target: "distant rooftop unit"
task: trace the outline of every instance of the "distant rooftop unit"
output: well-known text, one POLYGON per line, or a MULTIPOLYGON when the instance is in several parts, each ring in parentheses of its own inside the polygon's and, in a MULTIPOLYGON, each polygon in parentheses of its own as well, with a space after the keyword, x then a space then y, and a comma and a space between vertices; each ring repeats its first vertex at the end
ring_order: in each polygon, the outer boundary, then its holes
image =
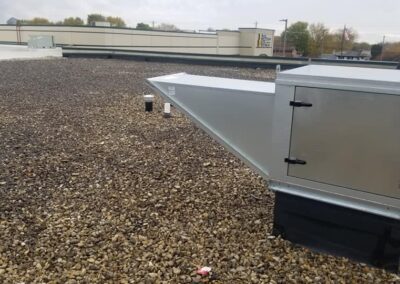
POLYGON ((93 26, 106 27, 111 27, 111 23, 106 21, 95 21, 94 23, 93 21, 93 26))
POLYGON ((340 59, 345 60, 370 60, 371 56, 371 52, 368 50, 361 50, 359 51, 351 51, 335 52, 331 54, 322 54, 321 57, 323 59, 329 59, 336 60, 340 59))
POLYGON ((28 47, 31 48, 54 48, 55 46, 54 42, 54 38, 53 36, 45 35, 35 35, 30 37, 28 41, 28 47))

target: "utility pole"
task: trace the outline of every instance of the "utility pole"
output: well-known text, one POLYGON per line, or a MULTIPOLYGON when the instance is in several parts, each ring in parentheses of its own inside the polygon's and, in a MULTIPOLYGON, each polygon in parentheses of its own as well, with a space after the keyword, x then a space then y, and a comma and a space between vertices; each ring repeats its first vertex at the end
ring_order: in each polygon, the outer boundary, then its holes
POLYGON ((284 35, 283 50, 284 57, 286 57, 286 51, 287 35, 287 27, 288 19, 282 19, 279 21, 284 22, 285 22, 285 30, 284 35))
POLYGON ((382 46, 380 58, 381 61, 383 61, 384 48, 385 40, 385 34, 383 37, 382 46))
POLYGON ((341 41, 341 55, 343 58, 343 52, 344 42, 346 29, 346 25, 345 24, 343 31, 341 41))
POLYGON ((324 54, 324 45, 325 37, 325 33, 324 31, 322 36, 320 50, 321 55, 324 54))
POLYGON ((258 26, 258 22, 256 20, 255 25, 256 30, 258 26))

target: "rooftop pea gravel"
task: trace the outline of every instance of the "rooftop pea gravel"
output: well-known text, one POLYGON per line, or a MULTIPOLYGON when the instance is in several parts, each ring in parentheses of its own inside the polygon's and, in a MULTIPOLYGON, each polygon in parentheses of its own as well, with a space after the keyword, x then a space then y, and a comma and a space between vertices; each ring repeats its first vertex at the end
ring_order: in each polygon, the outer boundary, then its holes
POLYGON ((171 119, 163 118, 163 102, 156 96, 152 114, 144 112, 143 95, 152 92, 145 84, 145 78, 180 72, 195 74, 257 80, 274 80, 274 70, 266 70, 97 59, 59 59, 55 60, 0 61, 0 283, 296 283, 399 283, 400 279, 397 275, 343 258, 313 252, 271 235, 274 197, 263 180, 173 108, 171 119), (196 271, 205 265, 213 268, 208 276, 197 275, 196 271))

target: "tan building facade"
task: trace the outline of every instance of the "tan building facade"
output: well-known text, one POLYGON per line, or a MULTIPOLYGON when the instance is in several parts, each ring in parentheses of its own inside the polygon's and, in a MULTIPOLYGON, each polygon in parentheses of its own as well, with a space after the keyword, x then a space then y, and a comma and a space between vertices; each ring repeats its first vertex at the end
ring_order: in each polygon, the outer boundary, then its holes
POLYGON ((19 43, 26 44, 31 36, 37 36, 42 35, 53 36, 55 44, 61 46, 74 46, 78 47, 143 51, 201 54, 228 55, 259 56, 260 55, 269 56, 273 56, 273 30, 253 28, 241 28, 237 31, 218 31, 214 33, 176 32, 140 30, 127 28, 94 27, 88 26, 22 26, 0 25, 0 43, 8 43, 6 44, 19 43))

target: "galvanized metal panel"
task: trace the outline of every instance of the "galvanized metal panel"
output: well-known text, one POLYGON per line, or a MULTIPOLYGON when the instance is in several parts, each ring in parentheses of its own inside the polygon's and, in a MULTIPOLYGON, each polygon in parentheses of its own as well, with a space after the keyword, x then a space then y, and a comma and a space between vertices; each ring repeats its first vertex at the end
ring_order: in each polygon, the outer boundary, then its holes
POLYGON ((334 79, 336 78, 350 80, 359 80, 381 82, 394 82, 400 84, 400 76, 399 71, 395 70, 389 70, 373 68, 344 67, 338 66, 327 66, 313 65, 309 65, 304 67, 288 70, 283 72, 278 75, 285 77, 291 76, 293 78, 297 77, 303 79, 306 77, 315 80, 323 78, 328 79, 334 79))
POLYGON ((53 48, 55 47, 54 40, 53 36, 47 35, 31 35, 28 41, 28 47, 31 48, 53 48))
MULTIPOLYGON (((270 189, 282 192, 363 211, 400 220, 400 199, 387 195, 381 195, 369 190, 361 189, 352 189, 341 185, 306 179, 288 175, 288 167, 283 158, 290 156, 290 146, 293 108, 288 103, 294 99, 296 86, 307 86, 320 87, 322 79, 304 76, 304 82, 298 85, 287 78, 279 80, 278 84, 268 83, 226 79, 182 74, 174 75, 148 79, 153 88, 176 107, 185 113, 198 125, 238 157, 244 161, 264 177, 270 179, 269 184, 270 189)), ((337 81, 330 81, 330 77, 325 79, 333 89, 350 90, 380 90, 381 94, 375 96, 385 96, 400 97, 392 94, 400 93, 399 89, 385 88, 383 83, 375 85, 372 81, 361 84, 355 81, 349 80, 343 85, 344 79, 337 81)), ((372 91, 368 92, 357 92, 357 98, 366 98, 372 91)), ((393 118, 399 121, 395 111, 393 118)), ((357 120, 357 112, 354 116, 357 120)), ((374 126, 381 122, 377 121, 374 126)))
POLYGON ((290 85, 283 85, 277 84, 276 90, 275 110, 280 110, 274 112, 274 122, 272 144, 274 149, 272 163, 270 167, 270 173, 271 179, 269 182, 269 188, 275 191, 282 192, 341 206, 400 220, 400 200, 384 196, 361 191, 354 190, 343 187, 317 182, 295 177, 288 176, 288 165, 284 162, 284 158, 289 156, 290 142, 293 108, 289 104, 290 100, 294 100, 295 91, 295 87, 290 85))
POLYGON ((149 83, 166 99, 185 113, 204 130, 248 164, 265 177, 268 177, 268 168, 271 164, 272 148, 271 142, 273 117, 274 113, 275 85, 271 83, 189 75, 184 73, 148 79, 149 83))
POLYGON ((374 68, 362 68, 354 67, 332 66, 310 65, 285 71, 278 74, 276 84, 325 88, 370 92, 387 93, 398 95, 400 95, 400 71, 374 68))
POLYGON ((302 87, 296 87, 295 100, 313 103, 312 107, 294 107, 290 154, 289 155, 306 161, 307 165, 290 165, 287 175, 318 182, 348 188, 400 199, 400 96, 392 95, 338 90, 302 87))

